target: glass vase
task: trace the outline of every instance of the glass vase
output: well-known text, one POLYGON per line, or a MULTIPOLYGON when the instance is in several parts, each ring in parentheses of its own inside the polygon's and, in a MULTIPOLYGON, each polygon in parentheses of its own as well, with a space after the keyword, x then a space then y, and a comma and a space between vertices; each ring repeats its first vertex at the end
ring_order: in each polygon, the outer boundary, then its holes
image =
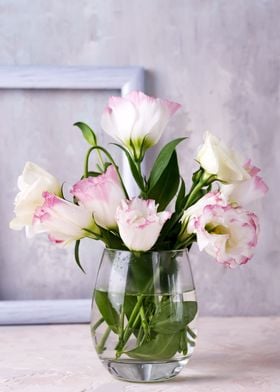
POLYGON ((197 313, 197 304, 193 279, 187 250, 154 252, 135 252, 105 249, 103 253, 97 277, 92 304, 91 333, 98 356, 110 373, 120 379, 135 382, 152 382, 166 380, 177 375, 189 360, 194 350, 196 339, 195 321, 197 313))

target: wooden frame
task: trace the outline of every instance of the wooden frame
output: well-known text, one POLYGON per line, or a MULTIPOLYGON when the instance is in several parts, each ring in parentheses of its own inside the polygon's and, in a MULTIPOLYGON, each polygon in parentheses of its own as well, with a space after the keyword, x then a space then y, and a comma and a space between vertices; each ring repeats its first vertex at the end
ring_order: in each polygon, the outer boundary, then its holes
MULTIPOLYGON (((124 67, 104 67, 82 66, 0 66, 0 89, 57 89, 102 90, 120 90, 122 96, 133 90, 139 90, 144 91, 144 69, 136 66, 124 67)), ((16 301, 0 301, 0 325, 44 324, 55 323, 87 323, 90 319, 90 299, 77 299, 73 300, 38 300, 16 301)))

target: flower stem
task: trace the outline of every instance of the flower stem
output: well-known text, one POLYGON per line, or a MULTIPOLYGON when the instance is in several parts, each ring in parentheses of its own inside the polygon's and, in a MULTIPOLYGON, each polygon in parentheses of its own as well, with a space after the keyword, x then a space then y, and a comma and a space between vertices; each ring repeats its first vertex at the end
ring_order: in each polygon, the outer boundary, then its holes
POLYGON ((93 325, 92 330, 93 331, 94 331, 105 321, 103 317, 101 318, 93 325))
POLYGON ((207 185, 208 186, 214 181, 216 180, 216 176, 205 173, 203 173, 198 183, 193 185, 187 198, 187 200, 184 209, 186 209, 196 202, 197 194, 203 187, 207 185))
POLYGON ((141 296, 139 296, 138 300, 132 312, 125 329, 124 331, 123 338, 123 345, 124 347, 126 343, 130 336, 132 332, 133 328, 138 320, 138 318, 140 315, 140 313, 139 312, 142 305, 142 302, 144 298, 144 297, 143 293, 141 296))
POLYGON ((140 313, 141 321, 143 326, 144 336, 147 337, 149 333, 149 326, 146 318, 144 309, 143 304, 140 309, 140 313))
POLYGON ((84 169, 84 176, 87 177, 88 177, 88 163, 91 152, 95 150, 100 151, 102 151, 106 156, 115 168, 117 173, 122 187, 124 192, 127 199, 129 199, 129 197, 124 184, 122 178, 120 174, 119 169, 111 155, 106 149, 100 146, 92 146, 88 151, 86 155, 84 169))
POLYGON ((107 340, 111 331, 111 329, 112 328, 108 327, 107 328, 99 343, 96 347, 96 350, 98 354, 100 354, 104 351, 104 347, 107 340))
POLYGON ((197 336, 193 330, 188 326, 187 325, 186 329, 190 336, 194 339, 196 339, 197 336))

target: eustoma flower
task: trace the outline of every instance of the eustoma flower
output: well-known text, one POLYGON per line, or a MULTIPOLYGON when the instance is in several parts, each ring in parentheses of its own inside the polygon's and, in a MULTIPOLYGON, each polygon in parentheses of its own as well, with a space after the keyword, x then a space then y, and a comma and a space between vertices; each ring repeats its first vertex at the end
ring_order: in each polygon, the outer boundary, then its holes
POLYGON ((47 191, 60 195, 61 191, 61 185, 57 179, 49 173, 37 165, 31 162, 27 162, 24 167, 22 175, 18 179, 18 187, 20 191, 15 198, 15 207, 14 211, 16 216, 10 223, 10 229, 19 230, 25 226, 28 233, 31 227, 33 216, 35 211, 38 206, 42 205, 44 200, 42 195, 43 191, 47 191))
POLYGON ((230 205, 226 205, 224 200, 220 193, 212 194, 212 198, 207 195, 199 201, 201 208, 195 209, 195 204, 192 208, 192 211, 186 211, 185 216, 187 220, 185 230, 189 233, 196 234, 199 249, 205 251, 216 259, 216 261, 232 268, 238 265, 247 263, 253 255, 253 250, 257 243, 259 229, 258 218, 254 213, 247 211, 240 207, 235 208, 230 205))
POLYGON ((148 96, 141 92, 134 91, 123 97, 111 97, 103 113, 101 120, 101 125, 104 131, 127 147, 136 160, 142 160, 144 154, 147 149, 158 142, 170 118, 181 106, 177 103, 148 96))
POLYGON ((130 250, 137 251, 147 251, 153 247, 157 240, 164 223, 170 218, 171 213, 167 211, 157 213, 157 207, 154 200, 145 200, 138 198, 134 198, 131 200, 123 200, 117 210, 116 216, 119 229, 120 235, 124 243, 130 250))
POLYGON ((227 147, 217 138, 210 133, 206 132, 205 138, 203 146, 199 150, 196 159, 200 164, 203 169, 209 174, 216 175, 217 179, 230 183, 247 180, 250 178, 249 174, 240 162, 240 158, 236 154, 235 152, 231 150, 227 147))
POLYGON ((48 192, 43 192, 44 204, 40 207, 36 209, 33 220, 34 233, 48 233, 50 240, 55 243, 65 245, 72 241, 80 239, 89 235, 85 228, 99 236, 99 230, 93 220, 91 212, 83 207, 76 205, 48 192))
POLYGON ((185 241, 190 234, 194 233, 195 228, 194 227, 194 223, 196 218, 197 218, 203 214, 203 210, 206 206, 211 205, 227 206, 227 202, 223 194, 219 192, 209 192, 197 202, 185 211, 181 220, 182 227, 179 236, 181 241, 185 241))
POLYGON ((73 186, 71 193, 77 198, 79 205, 83 206, 92 212, 96 223, 104 228, 113 229, 117 228, 116 217, 115 219, 116 210, 122 199, 125 199, 125 195, 119 179, 118 175, 114 166, 110 164, 105 173, 95 177, 86 178, 81 180, 73 186))
POLYGON ((249 179, 231 184, 221 184, 220 187, 221 192, 226 196, 230 203, 235 203, 245 205, 263 197, 266 193, 268 191, 268 187, 263 180, 259 175, 260 169, 252 165, 251 160, 248 160, 243 166, 249 175, 249 179))

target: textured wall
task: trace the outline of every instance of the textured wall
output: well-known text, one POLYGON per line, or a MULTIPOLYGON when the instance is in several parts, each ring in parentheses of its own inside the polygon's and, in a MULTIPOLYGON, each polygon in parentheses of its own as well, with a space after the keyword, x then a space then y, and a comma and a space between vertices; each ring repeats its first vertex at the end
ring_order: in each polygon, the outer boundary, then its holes
MULTIPOLYGON (((190 138, 180 149, 184 175, 188 178, 193 167, 193 156, 205 130, 209 129, 263 168, 263 175, 271 188, 265 202, 259 202, 255 206, 261 217, 262 232, 256 256, 248 265, 233 271, 225 270, 205 256, 193 251, 192 258, 201 311, 205 314, 241 314, 260 315, 280 313, 279 214, 280 203, 277 192, 279 177, 279 127, 280 27, 279 22, 280 2, 276 0, 237 0, 233 1, 211 0, 116 0, 75 0, 62 1, 40 0, 35 1, 0 0, 0 60, 1 64, 142 65, 148 70, 147 92, 179 101, 184 107, 171 124, 162 141, 189 133, 190 138)), ((9 200, 16 192, 14 183, 25 159, 29 157, 53 171, 58 167, 61 179, 67 177, 69 160, 76 162, 75 152, 81 155, 84 147, 71 130, 71 142, 65 133, 75 119, 75 110, 89 120, 91 98, 83 93, 72 107, 68 95, 61 94, 55 102, 61 108, 53 111, 54 102, 45 95, 32 97, 16 92, 13 97, 1 93, 1 156, 9 184, 2 184, 1 204, 2 224, 1 241, 1 297, 15 298, 21 289, 25 296, 87 296, 91 282, 85 284, 82 276, 71 270, 72 259, 69 252, 55 250, 42 239, 37 239, 27 246, 23 235, 8 232, 6 226, 11 214, 9 200), (52 130, 52 139, 41 135, 54 127, 57 117, 68 156, 68 161, 60 157, 62 143, 52 130), (38 115, 34 125, 29 117, 34 115, 32 99, 42 116, 38 115), (8 107, 13 115, 2 121, 8 107), (62 284, 52 278, 59 274, 62 284), (42 152, 43 145, 47 145, 47 150, 42 152), (24 101, 29 111, 24 110, 24 101)), ((102 105, 101 98, 97 97, 97 105, 92 103, 92 123, 97 126, 102 105)))

